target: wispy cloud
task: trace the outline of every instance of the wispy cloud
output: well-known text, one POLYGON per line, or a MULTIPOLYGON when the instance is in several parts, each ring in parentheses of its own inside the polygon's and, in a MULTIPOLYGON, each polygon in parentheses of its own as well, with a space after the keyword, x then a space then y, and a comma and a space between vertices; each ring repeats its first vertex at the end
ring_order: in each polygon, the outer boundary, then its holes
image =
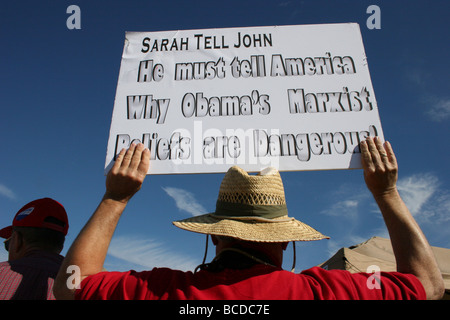
POLYGON ((409 67, 407 74, 406 72, 406 77, 409 81, 415 85, 419 86, 423 86, 428 80, 429 82, 430 75, 426 72, 420 68, 413 68, 409 67))
POLYGON ((121 259, 124 263, 120 263, 120 269, 124 270, 135 269, 135 265, 141 266, 143 270, 148 270, 154 267, 168 267, 174 269, 186 271, 190 270, 192 271, 199 262, 184 254, 172 251, 168 249, 166 244, 158 241, 140 236, 114 236, 108 250, 108 255, 121 259))
MULTIPOLYGON (((429 173, 420 173, 399 179, 397 185, 400 195, 408 208, 426 234, 430 242, 441 243, 440 245, 447 247, 450 242, 446 238, 450 237, 450 192, 444 188, 436 175, 429 173)), ((390 237, 379 213, 379 222, 372 220, 370 228, 365 221, 368 217, 367 212, 380 212, 369 192, 362 192, 358 195, 353 188, 347 185, 330 198, 336 201, 320 212, 329 217, 329 221, 335 226, 333 239, 328 242, 329 251, 331 252, 338 248, 361 242, 372 236, 390 237), (345 226, 343 230, 339 226, 345 226)))
POLYGON ((349 199, 345 200, 339 201, 333 204, 328 208, 322 211, 321 213, 324 214, 331 216, 337 216, 349 218, 352 218, 356 216, 358 207, 358 200, 354 199, 349 199))
POLYGON ((430 108, 427 112, 427 115, 434 121, 439 122, 447 120, 450 118, 450 99, 446 98, 440 98, 442 99, 434 98, 430 98, 429 101, 430 108))
POLYGON ((293 1, 284 1, 282 2, 281 2, 277 5, 281 7, 286 7, 290 5, 292 2, 293 1))
POLYGON ((207 213, 207 211, 196 199, 193 193, 183 189, 171 187, 163 187, 163 189, 169 196, 175 200, 175 203, 178 209, 189 213, 194 216, 201 214, 207 213))
POLYGON ((346 247, 360 243, 367 240, 367 235, 372 236, 371 231, 368 232, 367 229, 360 228, 368 211, 372 211, 371 200, 370 194, 365 186, 359 184, 355 185, 344 183, 329 194, 330 205, 319 213, 328 216, 327 220, 332 226, 330 230, 331 239, 326 242, 327 246, 327 253, 331 256, 342 247, 346 247))
POLYGON ((361 210, 361 206, 365 204, 369 198, 369 194, 366 188, 361 190, 361 186, 350 185, 345 183, 334 190, 332 194, 330 194, 330 198, 332 201, 329 207, 322 210, 321 213, 329 216, 349 219, 353 220, 357 218, 359 210, 361 210))
POLYGON ((8 198, 12 200, 15 200, 17 197, 15 193, 9 188, 2 184, 0 184, 0 195, 1 195, 8 198))
POLYGON ((423 206, 435 193, 438 187, 438 178, 433 175, 429 174, 417 174, 406 178, 400 179, 397 184, 398 189, 401 196, 413 216, 419 215, 423 206))
POLYGON ((437 177, 431 174, 418 174, 399 181, 398 185, 399 191, 405 203, 427 236, 430 243, 445 247, 450 247, 450 191, 442 187, 441 183, 437 177))
MULTIPOLYGON (((107 269, 122 270, 136 269, 147 270, 156 267, 167 267, 185 271, 194 269, 200 262, 186 255, 174 251, 167 248, 167 245, 157 240, 140 236, 115 236, 112 240, 108 250, 108 256, 120 259, 120 262, 112 262, 110 258, 108 261, 107 269)), ((175 202, 175 204, 179 210, 187 212, 194 216, 208 212, 196 199, 193 193, 180 188, 168 187, 162 188, 175 202)))
POLYGON ((399 181, 398 186, 399 191, 405 203, 411 212, 419 222, 434 225, 440 230, 444 231, 446 225, 450 224, 450 191, 440 188, 441 184, 438 178, 431 174, 421 174, 419 175, 415 175, 399 181))
POLYGON ((418 93, 418 100, 424 108, 424 114, 431 120, 435 122, 441 122, 450 119, 450 98, 444 93, 430 94, 430 90, 424 90, 425 86, 433 82, 434 76, 424 67, 411 68, 410 65, 422 65, 423 61, 419 60, 417 61, 413 61, 408 64, 408 70, 406 74, 406 79, 416 88, 421 90, 416 90, 418 93))

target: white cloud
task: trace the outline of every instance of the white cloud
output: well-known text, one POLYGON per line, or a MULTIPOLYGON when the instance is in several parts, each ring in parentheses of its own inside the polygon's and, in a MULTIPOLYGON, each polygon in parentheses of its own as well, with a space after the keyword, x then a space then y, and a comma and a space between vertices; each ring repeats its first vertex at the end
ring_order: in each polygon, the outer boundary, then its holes
MULTIPOLYGON (((417 86, 422 86, 428 82, 430 78, 430 74, 422 69, 423 68, 411 68, 409 65, 408 71, 406 75, 406 79, 410 81, 412 83, 417 86)), ((417 64, 417 62, 414 63, 417 64)))
POLYGON ((426 213, 432 212, 431 216, 435 217, 436 219, 436 223, 450 223, 450 192, 446 191, 441 191, 443 192, 438 192, 433 202, 425 212, 426 213))
POLYGON ((15 200, 17 197, 15 193, 10 189, 4 185, 0 184, 0 195, 4 196, 12 200, 15 200))
POLYGON ((140 236, 118 236, 113 238, 108 250, 108 255, 118 258, 129 263, 120 263, 120 269, 122 270, 137 269, 131 264, 141 266, 143 270, 149 270, 155 267, 166 267, 185 271, 192 270, 200 263, 185 255, 175 252, 169 250, 164 243, 151 239, 140 236))
POLYGON ((201 214, 207 213, 207 211, 195 198, 194 194, 186 190, 178 188, 168 187, 162 188, 170 197, 174 199, 177 207, 179 209, 187 212, 194 216, 201 214))
MULTIPOLYGON (((157 267, 166 267, 185 271, 194 269, 200 262, 184 254, 172 251, 163 243, 154 239, 137 236, 114 236, 108 250, 108 257, 104 267, 109 270, 116 270, 123 271, 132 269, 137 270, 148 270, 157 267), (120 261, 115 261, 109 257, 120 259, 120 261)), ((207 212, 202 205, 196 200, 194 194, 186 190, 172 187, 166 187, 162 189, 175 201, 177 208, 193 215, 199 215, 207 212)))
POLYGON ((321 213, 330 216, 350 219, 355 221, 362 206, 366 203, 369 198, 370 194, 368 193, 366 188, 362 189, 360 185, 353 185, 345 183, 335 189, 329 198, 332 201, 329 207, 321 211, 321 213))
POLYGON ((434 245, 448 247, 450 243, 449 239, 450 235, 450 194, 449 190, 441 188, 441 184, 438 178, 431 174, 417 174, 404 179, 399 180, 398 187, 400 193, 405 203, 427 236, 428 240, 434 245))
POLYGON ((437 122, 444 121, 450 118, 450 99, 439 99, 435 98, 433 99, 429 99, 430 108, 428 112, 427 113, 429 117, 433 120, 437 122))
POLYGON ((278 6, 283 7, 287 7, 293 2, 291 1, 283 1, 285 2, 280 2, 278 5, 278 6))
MULTIPOLYGON (((388 238, 389 236, 378 207, 368 191, 357 194, 352 186, 344 184, 345 188, 340 188, 330 199, 336 201, 320 212, 329 216, 329 222, 334 226, 332 238, 337 240, 329 240, 329 248, 330 252, 347 244, 351 244, 375 235, 388 238), (369 212, 378 213, 374 216, 367 216, 369 212), (379 221, 371 219, 378 217, 379 221), (367 218, 371 223, 366 222, 367 218)), ((397 186, 402 199, 431 242, 437 243, 438 246, 448 246, 450 234, 450 191, 443 188, 437 176, 429 173, 421 173, 399 179, 397 186)))
POLYGON ((406 178, 400 179, 397 184, 397 187, 402 198, 405 203, 413 216, 420 215, 423 207, 435 193, 437 191, 439 182, 438 183, 438 178, 430 174, 417 174, 406 178))
POLYGON ((349 199, 345 200, 342 200, 337 202, 333 204, 328 208, 322 211, 321 213, 324 214, 331 216, 336 216, 350 218, 354 218, 357 214, 358 204, 358 200, 354 199, 349 199))
MULTIPOLYGON (((419 98, 421 100, 421 104, 425 107, 425 113, 432 121, 439 122, 447 120, 450 118, 450 98, 439 95, 435 95, 425 94, 422 92, 427 92, 427 90, 419 90, 420 93, 419 98)), ((426 71, 422 68, 411 69, 409 63, 408 67, 408 71, 406 77, 416 88, 423 88, 429 82, 432 77, 430 73, 426 71)), ((418 64, 417 60, 416 62, 412 62, 412 64, 418 64)))

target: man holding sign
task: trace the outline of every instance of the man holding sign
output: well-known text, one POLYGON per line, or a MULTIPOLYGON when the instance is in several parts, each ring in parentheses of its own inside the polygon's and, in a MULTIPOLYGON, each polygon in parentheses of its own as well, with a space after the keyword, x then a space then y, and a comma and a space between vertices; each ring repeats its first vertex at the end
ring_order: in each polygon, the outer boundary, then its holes
POLYGON ((257 176, 250 176, 238 167, 232 167, 225 176, 221 186, 215 212, 209 214, 174 222, 176 226, 187 230, 211 235, 216 246, 217 257, 209 264, 203 264, 198 272, 185 272, 163 268, 142 272, 102 272, 103 263, 115 228, 128 202, 140 188, 150 165, 150 152, 141 144, 132 146, 126 151, 122 149, 106 180, 106 192, 98 207, 69 250, 58 275, 54 291, 57 299, 206 299, 210 300, 231 299, 235 300, 250 299, 272 300, 278 299, 439 299, 443 294, 443 280, 428 242, 400 197, 396 187, 398 167, 394 153, 388 141, 383 145, 380 139, 376 137, 361 142, 362 163, 366 183, 381 211, 391 237, 398 272, 381 272, 379 280, 382 284, 380 288, 374 288, 367 285, 371 274, 363 273, 352 274, 344 270, 324 270, 315 266, 298 274, 281 269, 283 252, 289 241, 319 240, 327 237, 311 227, 293 218, 288 217, 281 178, 276 170, 265 170, 257 176), (79 266, 81 285, 78 290, 68 285, 68 269, 74 265, 79 266))
POLYGON ((397 163, 389 143, 381 144, 383 134, 359 28, 356 24, 317 25, 218 29, 144 33, 127 33, 118 83, 105 164, 107 174, 105 194, 97 209, 69 250, 56 282, 55 294, 58 299, 262 299, 437 299, 443 295, 443 281, 427 241, 397 192, 397 163), (390 233, 399 272, 380 273, 381 288, 367 285, 371 274, 363 273, 353 274, 339 270, 328 271, 315 267, 296 274, 281 269, 284 250, 289 242, 319 240, 327 237, 299 220, 288 216, 283 184, 278 171, 362 168, 368 187, 380 208, 390 233), (175 226, 190 231, 210 235, 216 247, 216 258, 209 264, 202 263, 194 273, 158 268, 144 272, 101 272, 113 233, 128 202, 140 188, 147 174, 225 172, 214 212, 174 222, 175 226), (73 265, 80 271, 80 290, 67 282, 73 265), (274 167, 253 175, 247 174, 265 167, 274 167))

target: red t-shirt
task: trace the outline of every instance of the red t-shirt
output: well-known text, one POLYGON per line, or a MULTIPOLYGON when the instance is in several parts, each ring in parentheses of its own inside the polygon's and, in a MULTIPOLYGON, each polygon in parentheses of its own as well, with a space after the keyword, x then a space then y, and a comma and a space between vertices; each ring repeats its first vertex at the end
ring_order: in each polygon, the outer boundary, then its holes
POLYGON ((419 280, 414 275, 392 272, 379 274, 379 282, 375 282, 374 278, 375 274, 360 273, 354 274, 344 270, 325 270, 316 266, 299 274, 263 265, 256 265, 251 268, 243 270, 233 270, 227 269, 217 273, 206 271, 200 271, 196 273, 179 271, 166 268, 155 268, 151 271, 137 272, 133 271, 123 272, 102 272, 85 278, 81 284, 81 288, 76 291, 75 299, 144 300, 248 300, 252 299, 261 300, 321 300, 368 299, 372 300, 385 299, 426 299, 426 294, 419 280))

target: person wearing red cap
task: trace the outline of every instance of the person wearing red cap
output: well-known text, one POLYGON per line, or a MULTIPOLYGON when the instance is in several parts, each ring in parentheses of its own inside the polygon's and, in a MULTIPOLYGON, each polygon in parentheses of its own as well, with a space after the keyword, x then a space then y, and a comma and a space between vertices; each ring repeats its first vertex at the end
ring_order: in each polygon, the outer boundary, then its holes
POLYGON ((69 227, 67 213, 63 206, 58 202, 49 198, 43 198, 32 201, 21 208, 16 214, 11 225, 0 230, 0 237, 5 238, 4 244, 8 254, 8 261, 0 262, 0 300, 54 300, 53 289, 54 280, 64 258, 61 253, 69 227))

